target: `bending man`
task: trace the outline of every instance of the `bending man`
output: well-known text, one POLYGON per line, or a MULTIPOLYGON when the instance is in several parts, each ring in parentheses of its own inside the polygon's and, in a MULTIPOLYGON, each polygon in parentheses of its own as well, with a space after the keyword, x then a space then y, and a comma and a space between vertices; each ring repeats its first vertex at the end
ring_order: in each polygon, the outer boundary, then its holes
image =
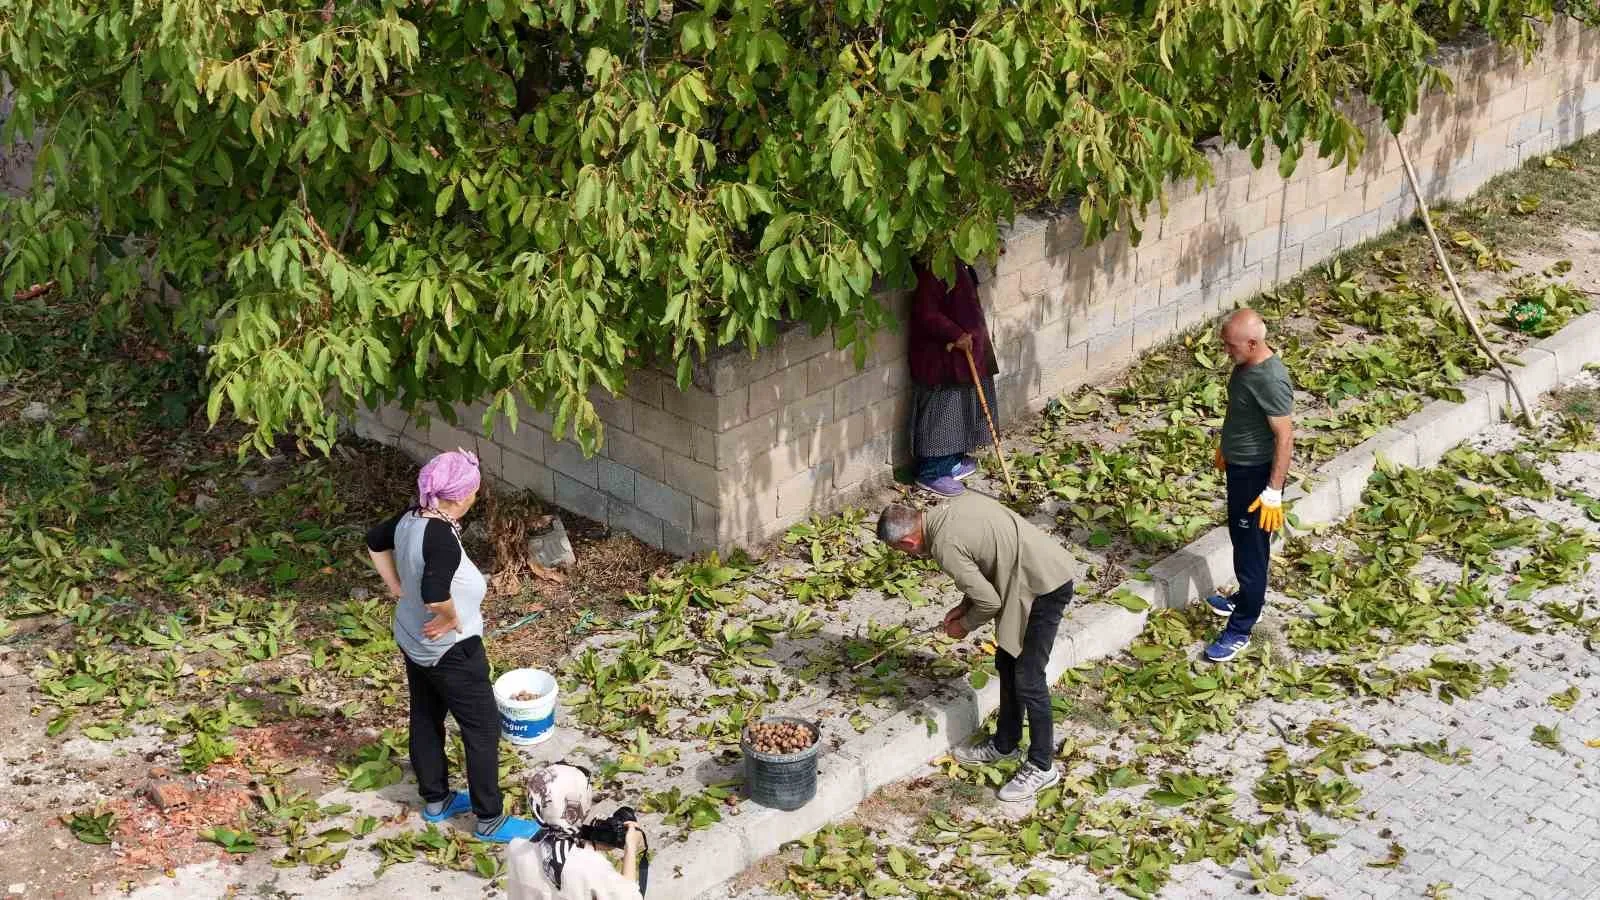
POLYGON ((1267 327, 1257 311, 1241 308, 1227 319, 1220 332, 1226 351, 1235 365, 1228 384, 1228 398, 1220 445, 1215 457, 1216 467, 1225 472, 1227 519, 1238 589, 1232 596, 1213 595, 1205 602, 1216 615, 1228 617, 1224 631, 1205 649, 1206 658, 1217 663, 1233 659, 1248 646, 1249 636, 1264 606, 1272 534, 1283 525, 1282 492, 1292 459, 1293 438, 1291 417, 1294 390, 1283 362, 1266 343, 1267 327))
POLYGON ((932 557, 964 593, 964 600, 945 615, 945 633, 958 640, 990 621, 995 621, 1000 701, 995 735, 978 746, 954 750, 955 758, 967 765, 991 764, 1016 755, 1021 742, 1025 710, 1030 734, 1027 759, 997 795, 1004 801, 1024 801, 1061 780, 1054 763, 1053 721, 1046 668, 1064 609, 1071 599, 1080 568, 1075 558, 1056 540, 996 500, 971 490, 926 511, 892 503, 880 515, 877 532, 881 541, 907 554, 932 557))

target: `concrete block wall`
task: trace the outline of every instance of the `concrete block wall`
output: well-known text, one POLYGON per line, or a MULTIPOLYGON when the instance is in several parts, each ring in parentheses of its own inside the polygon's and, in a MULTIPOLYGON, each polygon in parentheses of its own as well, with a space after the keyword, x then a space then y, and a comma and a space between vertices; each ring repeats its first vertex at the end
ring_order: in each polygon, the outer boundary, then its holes
MULTIPOLYGON (((620 397, 596 396, 605 427, 605 447, 592 459, 550 436, 549 418, 524 410, 522 429, 484 449, 485 464, 497 477, 674 552, 757 545, 811 515, 835 509, 891 478, 891 466, 909 458, 906 418, 911 394, 903 330, 879 334, 860 369, 849 351, 836 350, 833 335, 794 328, 756 355, 732 349, 701 365, 688 392, 657 372, 639 372, 620 397)), ((1367 151, 1353 170, 1305 155, 1291 179, 1280 178, 1273 153, 1256 170, 1245 150, 1209 148, 1214 181, 1202 190, 1189 183, 1170 186, 1166 216, 1152 209, 1137 248, 1122 233, 1086 249, 1074 209, 1023 217, 1005 234, 1005 251, 981 287, 1001 368, 994 405, 1003 422, 1037 409, 1061 392, 1113 376, 1144 350, 1409 219, 1415 209, 1392 138, 1373 108, 1352 112, 1368 136, 1367 151)), ((1447 49, 1441 62, 1457 90, 1426 96, 1402 137, 1431 201, 1464 199, 1493 176, 1600 129, 1600 33, 1564 21, 1549 29, 1544 47, 1528 62, 1486 46, 1447 49)), ((463 432, 436 423, 423 433, 386 412, 363 417, 362 430, 418 455, 473 443, 474 413, 463 432)), ((903 322, 908 297, 883 297, 903 322)))

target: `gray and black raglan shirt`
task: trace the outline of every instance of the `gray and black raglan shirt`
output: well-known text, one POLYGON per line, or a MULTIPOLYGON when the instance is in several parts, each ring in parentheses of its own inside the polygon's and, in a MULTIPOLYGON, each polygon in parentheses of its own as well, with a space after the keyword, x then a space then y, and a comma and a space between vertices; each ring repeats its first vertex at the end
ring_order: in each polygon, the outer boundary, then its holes
POLYGON ((486 578, 466 555, 455 529, 445 520, 420 515, 417 510, 409 510, 370 529, 366 539, 369 550, 375 552, 392 551, 403 591, 396 609, 393 628, 395 640, 407 657, 420 666, 434 666, 456 642, 483 634, 482 602, 486 593, 486 578), (424 605, 440 603, 452 599, 459 628, 432 640, 423 637, 423 625, 434 616, 424 605))

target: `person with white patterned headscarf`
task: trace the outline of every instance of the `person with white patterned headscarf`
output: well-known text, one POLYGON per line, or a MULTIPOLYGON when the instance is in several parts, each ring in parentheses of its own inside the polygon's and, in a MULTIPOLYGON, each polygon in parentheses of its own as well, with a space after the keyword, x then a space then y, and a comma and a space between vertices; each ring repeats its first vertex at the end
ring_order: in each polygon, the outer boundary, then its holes
POLYGON ((531 777, 528 784, 529 805, 542 830, 534 840, 515 839, 506 850, 509 900, 643 900, 638 880, 639 856, 644 844, 644 833, 629 822, 621 873, 614 868, 604 854, 579 838, 579 827, 588 821, 593 798, 588 773, 580 767, 561 763, 545 766, 531 777))

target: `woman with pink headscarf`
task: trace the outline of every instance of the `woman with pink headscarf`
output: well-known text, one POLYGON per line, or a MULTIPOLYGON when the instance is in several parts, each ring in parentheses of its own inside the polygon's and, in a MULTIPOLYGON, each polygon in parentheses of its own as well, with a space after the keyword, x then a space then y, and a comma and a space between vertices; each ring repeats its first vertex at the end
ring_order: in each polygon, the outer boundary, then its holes
POLYGON ((474 835, 481 840, 501 843, 538 834, 538 823, 505 814, 498 778, 500 719, 493 693, 483 641, 481 605, 486 593, 486 579, 465 553, 460 540, 460 522, 475 502, 481 479, 476 456, 461 449, 436 456, 423 467, 418 478, 418 503, 370 530, 366 539, 372 562, 397 602, 392 632, 405 660, 410 698, 410 758, 424 804, 422 818, 439 823, 471 811, 478 817, 474 835), (454 716, 462 734, 469 791, 449 790, 445 742, 445 714, 454 716))

